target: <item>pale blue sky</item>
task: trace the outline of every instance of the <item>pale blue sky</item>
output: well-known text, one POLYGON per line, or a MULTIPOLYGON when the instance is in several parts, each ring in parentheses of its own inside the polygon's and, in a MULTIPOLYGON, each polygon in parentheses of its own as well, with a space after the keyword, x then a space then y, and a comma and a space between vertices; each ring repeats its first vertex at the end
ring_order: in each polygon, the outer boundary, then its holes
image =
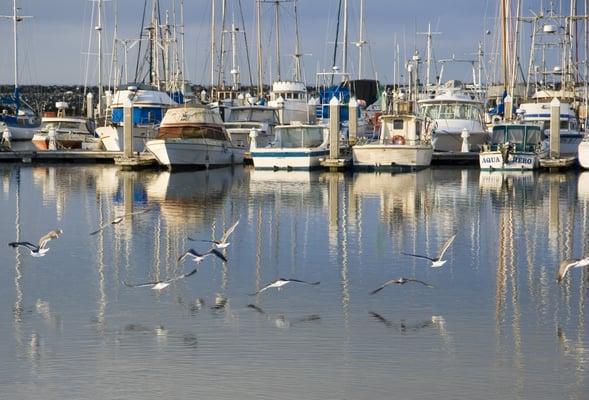
MULTIPOLYGON (((434 37, 436 59, 449 58, 454 54, 457 58, 473 58, 479 42, 486 41, 487 53, 491 53, 493 34, 485 35, 486 30, 494 31, 498 0, 415 0, 411 1, 389 0, 365 0, 366 39, 370 42, 370 50, 366 48, 364 69, 366 78, 377 76, 381 81, 390 82, 393 78, 394 42, 396 36, 402 55, 409 56, 416 46, 425 55, 425 37, 415 34, 426 30, 429 22, 433 29, 443 33, 434 37)), ((96 82, 96 58, 92 56, 86 79, 86 61, 92 24, 91 20, 92 2, 85 0, 17 0, 23 14, 35 17, 19 24, 20 44, 20 84, 83 84, 86 80, 91 84, 96 82)), ((339 0, 299 0, 299 22, 304 60, 306 82, 313 85, 316 71, 330 68, 335 34, 335 15, 339 0)), ((187 77, 191 82, 209 84, 210 0, 185 0, 185 40, 187 77)), ((118 7, 118 22, 119 36, 126 39, 136 38, 140 29, 144 0, 105 0, 105 40, 110 53, 114 20, 114 8, 118 7)), ((3 18, 0 22, 0 53, 0 82, 9 84, 13 82, 12 64, 11 21, 3 18)), ((282 54, 283 78, 292 73, 293 33, 292 3, 284 3, 282 22, 282 54)), ((269 38, 275 35, 272 24, 273 10, 268 4, 262 13, 267 25, 262 36, 266 65, 275 65, 274 45, 269 38)), ((252 61, 255 69, 254 0, 241 0, 252 61)), ((350 41, 358 40, 359 0, 350 0, 350 41)), ((448 77, 469 81, 471 77, 470 67, 463 66, 449 71, 448 77)), ((352 44, 349 48, 349 70, 357 74, 357 50, 352 44)), ((238 0, 227 0, 229 4, 228 20, 234 15, 238 24, 240 16, 236 11, 238 0)), ((12 0, 1 0, 0 15, 12 14, 12 0)), ((247 85, 249 78, 243 50, 241 59, 242 82, 247 85)), ((171 10, 172 0, 160 0, 161 10, 171 10)), ((528 0, 526 6, 540 4, 540 0, 528 0)), ((135 57, 130 53, 131 69, 135 67, 135 57)), ((265 81, 276 76, 266 71, 265 81)), ((104 68, 108 72, 108 59, 104 68)), ((341 55, 337 62, 341 66, 341 55)))

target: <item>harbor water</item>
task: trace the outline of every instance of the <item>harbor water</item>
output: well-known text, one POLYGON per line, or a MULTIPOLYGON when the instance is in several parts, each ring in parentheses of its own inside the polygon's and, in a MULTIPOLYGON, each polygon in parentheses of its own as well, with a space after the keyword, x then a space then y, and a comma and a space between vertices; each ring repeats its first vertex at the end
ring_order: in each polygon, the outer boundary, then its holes
POLYGON ((572 269, 560 285, 555 278, 560 261, 589 252, 589 172, 543 173, 485 173, 473 168, 430 168, 413 174, 262 171, 242 167, 171 173, 164 171, 127 172, 110 165, 39 165, 5 164, 0 165, 0 241, 4 246, 0 256, 0 396, 4 399, 310 399, 589 399, 589 269, 572 269), (237 219, 239 223, 222 251, 228 262, 209 256, 199 263, 177 259, 189 248, 205 252, 215 240, 237 219), (32 257, 27 248, 6 245, 17 240, 35 243, 46 233, 58 228, 63 230, 44 257, 32 257), (456 233, 441 268, 430 268, 431 261, 402 253, 434 256, 445 241, 456 233), (175 281, 162 291, 128 285, 170 279, 198 267, 197 274, 175 281), (291 278, 320 284, 292 283, 251 295, 277 278, 291 278), (424 281, 393 284, 374 294, 369 294, 387 281, 402 277, 424 281))

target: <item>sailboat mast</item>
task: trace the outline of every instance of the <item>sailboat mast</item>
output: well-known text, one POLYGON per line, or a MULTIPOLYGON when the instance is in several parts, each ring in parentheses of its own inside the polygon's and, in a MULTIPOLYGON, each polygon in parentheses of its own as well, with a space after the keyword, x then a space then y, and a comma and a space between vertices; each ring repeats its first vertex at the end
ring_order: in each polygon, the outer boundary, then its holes
POLYGON ((507 57, 507 4, 508 0, 501 0, 501 10, 502 32, 502 59, 503 73, 504 87, 504 91, 507 92, 509 85, 509 67, 507 57))
POLYGON ((17 23, 18 21, 16 0, 13 0, 13 35, 14 57, 14 84, 15 88, 14 89, 16 93, 18 89, 18 49, 17 42, 18 44, 17 35, 17 23))
POLYGON ((295 74, 294 79, 298 82, 302 81, 301 66, 301 60, 302 55, 300 52, 300 41, 298 21, 297 0, 295 0, 294 3, 295 25, 295 41, 296 39, 295 47, 296 45, 295 52, 295 74))
POLYGON ((358 79, 362 79, 363 71, 362 72, 363 60, 363 45, 365 44, 363 36, 364 30, 364 0, 360 0, 360 12, 359 31, 358 54, 358 79))
POLYGON ((344 0, 344 22, 343 31, 344 37, 343 35, 342 65, 342 71, 344 74, 344 79, 347 72, 347 62, 348 54, 347 56, 348 48, 348 0, 344 0))
POLYGON ((215 63, 216 59, 215 54, 216 50, 215 29, 215 4, 216 0, 211 0, 211 46, 210 53, 211 60, 210 58, 211 70, 211 91, 215 84, 215 63))
POLYGON ((98 39, 98 88, 97 111, 97 116, 98 118, 102 117, 103 103, 102 104, 103 94, 103 83, 102 78, 103 74, 102 70, 103 60, 103 47, 102 28, 103 0, 98 0, 98 9, 97 24, 96 28, 98 39))
POLYGON ((280 49, 280 34, 279 15, 279 11, 280 1, 276 0, 275 5, 275 18, 276 40, 276 53, 277 71, 278 81, 281 81, 281 72, 280 49))
POLYGON ((258 83, 258 97, 261 97, 263 93, 263 68, 262 64, 261 31, 261 9, 260 0, 256 0, 256 18, 257 22, 256 26, 257 32, 257 61, 258 83))

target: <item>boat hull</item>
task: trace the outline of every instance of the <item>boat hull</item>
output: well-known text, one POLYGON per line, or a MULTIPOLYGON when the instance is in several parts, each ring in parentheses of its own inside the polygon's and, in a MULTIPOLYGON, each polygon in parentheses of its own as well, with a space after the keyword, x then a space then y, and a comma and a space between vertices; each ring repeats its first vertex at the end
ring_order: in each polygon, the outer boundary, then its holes
POLYGON ((517 152, 508 154, 507 160, 504 160, 501 151, 484 151, 479 154, 479 161, 480 169, 489 171, 492 170, 533 170, 539 168, 539 156, 537 153, 527 152, 517 152))
POLYGON ((207 139, 155 139, 147 142, 146 147, 156 158, 160 164, 168 168, 198 167, 203 168, 209 168, 237 164, 243 164, 245 149, 239 148, 229 145, 225 142, 207 139))
POLYGON ((388 169, 415 170, 429 167, 431 163, 433 151, 433 147, 428 145, 399 145, 377 144, 364 144, 362 145, 356 145, 352 147, 352 155, 354 168, 375 169, 388 169))
MULTIPOLYGON (((117 152, 124 151, 124 129, 120 126, 109 126, 105 127, 100 127, 96 129, 96 133, 101 140, 105 150, 108 151, 115 151, 117 152)), ((133 132, 132 145, 134 153, 145 151, 145 145, 146 141, 154 138, 157 133, 157 129, 152 126, 133 126, 133 132)))
POLYGON ((252 149, 250 153, 254 164, 254 168, 259 169, 293 169, 306 170, 320 167, 320 161, 329 154, 329 150, 324 148, 316 148, 312 149, 306 148, 290 148, 286 149, 274 148, 265 148, 261 149, 252 149))
POLYGON ((579 144, 578 149, 578 160, 581 167, 585 169, 589 169, 589 140, 584 140, 579 144))
MULTIPOLYGON (((434 132, 432 135, 432 144, 436 152, 462 152, 462 144, 463 140, 461 136, 461 132, 434 132)), ((479 152, 484 144, 488 143, 490 137, 487 132, 469 132, 468 142, 469 144, 469 151, 479 152)))
MULTIPOLYGON (((69 137, 58 137, 56 139, 56 150, 91 150, 98 151, 103 149, 101 141, 99 139, 90 137, 86 138, 69 135, 69 137)), ((37 150, 49 150, 49 138, 43 134, 35 134, 33 137, 32 142, 37 150)))

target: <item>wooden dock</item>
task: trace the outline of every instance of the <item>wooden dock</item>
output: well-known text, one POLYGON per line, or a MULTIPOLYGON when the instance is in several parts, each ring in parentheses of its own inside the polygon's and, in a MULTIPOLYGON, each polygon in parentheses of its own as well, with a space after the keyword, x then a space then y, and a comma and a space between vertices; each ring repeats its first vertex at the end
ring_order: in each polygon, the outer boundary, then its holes
POLYGON ((15 151, 0 151, 0 162, 13 162, 32 163, 41 162, 45 163, 49 162, 60 163, 114 163, 115 157, 122 156, 122 152, 103 151, 73 150, 48 150, 44 151, 30 150, 19 150, 15 151))

